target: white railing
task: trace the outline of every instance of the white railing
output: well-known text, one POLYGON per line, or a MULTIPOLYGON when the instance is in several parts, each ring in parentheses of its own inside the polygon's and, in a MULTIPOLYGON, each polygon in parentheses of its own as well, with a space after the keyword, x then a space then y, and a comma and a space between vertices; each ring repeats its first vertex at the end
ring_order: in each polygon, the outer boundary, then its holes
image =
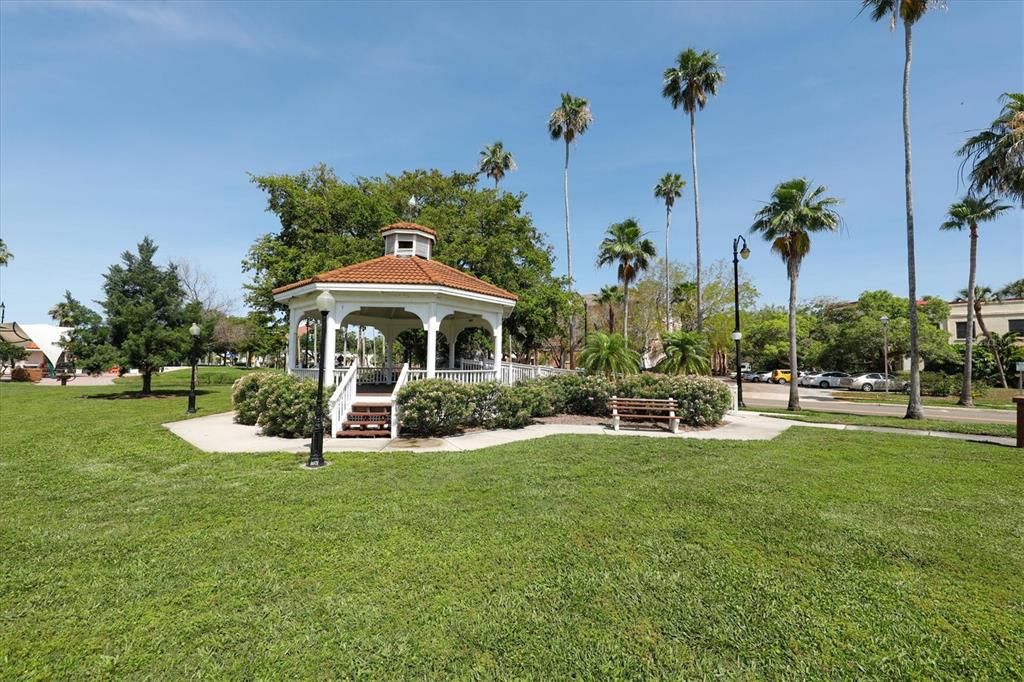
POLYGON ((468 370, 484 370, 488 369, 493 370, 493 360, 483 360, 461 359, 460 364, 461 369, 468 370))
POLYGON ((396 379, 394 389, 391 396, 391 437, 396 438, 399 436, 400 428, 399 407, 397 401, 398 394, 401 389, 409 379, 409 367, 407 362, 402 367, 396 379))
MULTIPOLYGON (((435 378, 442 379, 458 383, 474 384, 487 382, 496 380, 496 375, 494 370, 464 370, 440 369, 435 371, 435 378)), ((415 381, 422 380, 427 378, 427 370, 421 369, 409 371, 408 381, 415 381)))
POLYGON ((300 368, 296 367, 291 369, 291 374, 301 379, 306 379, 317 380, 318 372, 318 368, 300 368))
POLYGON ((357 363, 353 363, 339 381, 329 401, 329 407, 331 419, 331 436, 335 438, 356 399, 357 373, 357 363))
POLYGON ((358 382, 361 384, 391 384, 395 382, 402 368, 394 367, 363 367, 358 370, 358 382))

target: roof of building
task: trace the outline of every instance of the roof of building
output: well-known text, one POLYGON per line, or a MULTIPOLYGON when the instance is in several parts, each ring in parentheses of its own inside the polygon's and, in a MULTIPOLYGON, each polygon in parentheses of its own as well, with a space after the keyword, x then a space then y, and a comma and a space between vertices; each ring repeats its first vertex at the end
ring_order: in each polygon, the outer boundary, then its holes
POLYGON ((428 227, 416 223, 401 221, 382 227, 380 231, 382 233, 392 230, 415 230, 426 234, 436 239, 437 235, 436 231, 428 227))
POLYGON ((518 297, 514 294, 457 269, 435 261, 420 258, 387 255, 330 271, 274 289, 272 293, 277 294, 309 284, 322 283, 384 284, 407 285, 440 286, 515 301, 518 297))

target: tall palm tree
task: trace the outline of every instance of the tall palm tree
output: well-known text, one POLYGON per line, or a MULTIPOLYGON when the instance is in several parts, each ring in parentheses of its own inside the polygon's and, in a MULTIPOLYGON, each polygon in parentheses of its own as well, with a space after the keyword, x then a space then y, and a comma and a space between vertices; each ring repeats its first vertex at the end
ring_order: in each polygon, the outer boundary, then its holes
POLYGON ((624 375, 638 373, 640 366, 640 354, 630 348, 625 338, 619 334, 607 334, 603 332, 594 332, 588 336, 587 342, 580 354, 580 365, 589 372, 602 373, 607 375, 616 374, 624 375))
POLYGON ((480 158, 478 165, 480 172, 493 179, 497 190, 500 181, 507 172, 517 170, 517 166, 511 152, 505 150, 501 141, 497 141, 493 145, 486 145, 480 153, 480 158))
POLYGON ((73 298, 70 291, 66 289, 64 299, 55 304, 49 309, 48 314, 60 326, 73 326, 75 314, 80 304, 77 300, 73 298))
POLYGON ((947 220, 939 227, 943 230, 962 230, 967 226, 970 236, 969 263, 969 274, 967 290, 967 313, 965 343, 964 375, 959 404, 966 406, 973 406, 972 387, 972 378, 974 313, 973 309, 976 280, 977 256, 978 224, 996 219, 998 215, 1010 207, 1000 204, 990 198, 978 198, 969 194, 950 207, 947 220))
POLYGON ((905 417, 909 419, 924 419, 921 399, 920 384, 918 316, 916 277, 912 183, 910 110, 910 82, 912 55, 912 26, 933 6, 941 4, 943 0, 862 0, 862 10, 869 10, 873 21, 888 20, 891 31, 901 19, 904 30, 904 60, 902 98, 902 118, 904 142, 906 215, 910 349, 910 394, 905 417))
POLYGON ((7 266, 13 258, 13 254, 9 250, 6 244, 3 239, 0 239, 0 266, 7 266))
POLYGON ((612 285, 607 285, 602 287, 597 298, 597 302, 607 305, 608 323, 608 334, 614 333, 614 304, 623 302, 623 292, 618 286, 612 285))
POLYGON ((999 292, 1000 299, 1024 299, 1024 279, 1019 279, 1005 285, 999 292))
POLYGON ((780 184, 773 191, 770 200, 756 215, 750 232, 759 234, 771 244, 771 250, 779 255, 786 265, 790 285, 789 298, 789 362, 793 380, 789 382, 788 410, 800 410, 799 396, 795 379, 798 375, 796 334, 797 280, 801 263, 810 250, 812 234, 823 232, 834 232, 840 229, 842 221, 835 208, 841 201, 837 198, 825 196, 827 188, 822 185, 815 187, 805 178, 796 178, 780 184))
POLYGON ((690 118, 691 160, 693 179, 696 246, 696 278, 697 288, 696 311, 697 329, 701 331, 703 324, 701 285, 701 224, 696 142, 695 113, 706 106, 709 96, 717 96, 717 89, 724 80, 724 71, 718 64, 718 55, 707 50, 698 53, 694 48, 688 48, 680 53, 675 64, 664 71, 662 96, 669 99, 674 109, 681 107, 690 118))
POLYGON ((638 273, 645 271, 649 268, 651 260, 656 256, 656 249, 652 241, 644 236, 639 225, 635 219, 631 218, 622 222, 613 224, 607 229, 606 236, 600 244, 597 262, 598 267, 613 264, 618 264, 617 277, 623 288, 623 336, 628 340, 629 300, 629 286, 637 277, 638 273))
POLYGON ((572 267, 572 252, 568 184, 568 177, 570 146, 577 138, 586 132, 593 120, 592 112, 588 100, 574 96, 569 93, 562 93, 560 105, 553 110, 548 119, 548 131, 552 140, 563 140, 565 144, 565 155, 563 177, 563 185, 565 224, 567 247, 567 273, 571 283, 573 278, 572 267))
POLYGON ((665 248, 664 254, 665 266, 665 323, 666 331, 671 332, 671 266, 669 255, 671 218, 675 200, 681 197, 685 182, 678 173, 665 173, 654 188, 654 196, 664 201, 666 209, 665 248))
MULTIPOLYGON (((973 301, 969 308, 973 311, 979 327, 994 358, 1003 388, 1007 388, 1007 383, 1001 355, 997 346, 993 341, 992 335, 987 328, 982 311, 984 305, 1000 300, 998 293, 988 286, 975 286, 973 293, 973 301)), ((960 299, 971 300, 971 292, 965 289, 960 291, 960 299)), ((967 326, 967 336, 973 335, 973 327, 967 326)))
POLYGON ((665 356, 657 366, 657 371, 670 374, 707 374, 710 370, 706 337, 700 332, 677 331, 661 335, 662 346, 665 356))
POLYGON ((992 192, 1015 200, 1024 206, 1024 93, 1004 93, 1001 97, 1003 107, 999 115, 988 128, 970 137, 958 151, 958 155, 965 158, 961 171, 968 162, 973 164, 970 174, 972 190, 976 192, 992 192))

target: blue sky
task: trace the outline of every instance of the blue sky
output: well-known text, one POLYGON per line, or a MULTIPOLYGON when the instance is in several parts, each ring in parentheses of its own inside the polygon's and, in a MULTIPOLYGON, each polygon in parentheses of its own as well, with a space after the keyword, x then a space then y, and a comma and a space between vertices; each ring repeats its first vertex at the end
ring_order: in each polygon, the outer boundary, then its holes
MULTIPOLYGON (((596 122, 572 152, 570 179, 578 289, 589 292, 614 279, 614 270, 592 267, 597 242, 607 225, 634 215, 661 246, 665 213, 650 191, 666 170, 690 176, 687 120, 660 97, 661 73, 687 45, 718 52, 728 79, 697 121, 705 261, 729 257, 732 236, 748 229, 752 216, 777 182, 799 175, 811 177, 844 199, 845 234, 817 239, 801 273, 800 296, 852 298, 869 287, 906 292, 900 101, 903 36, 857 15, 859 2, 829 2, 740 2, 541 4, 164 3, 0 3, 0 233, 16 257, 0 276, 8 321, 41 322, 66 288, 85 301, 99 298, 103 271, 147 233, 156 239, 163 259, 188 259, 214 274, 222 290, 241 300, 241 258, 254 239, 277 226, 247 174, 296 172, 324 160, 344 179, 424 167, 471 169, 483 145, 501 138, 520 167, 502 186, 529 194, 526 206, 554 246, 564 270, 561 177, 563 148, 546 137, 546 117, 566 89, 591 100, 596 122)), ((937 231, 945 210, 960 194, 954 151, 968 133, 996 116, 1000 92, 1024 89, 1024 2, 950 0, 948 10, 929 14, 916 28, 912 100, 919 292, 950 297, 967 282, 966 236, 937 231)), ((1018 208, 981 231, 978 281, 996 286, 1024 275, 1024 217, 1018 208)), ((784 266, 760 243, 746 265, 767 304, 785 302, 784 266)), ((675 214, 672 259, 693 261, 692 194, 689 187, 675 214)))

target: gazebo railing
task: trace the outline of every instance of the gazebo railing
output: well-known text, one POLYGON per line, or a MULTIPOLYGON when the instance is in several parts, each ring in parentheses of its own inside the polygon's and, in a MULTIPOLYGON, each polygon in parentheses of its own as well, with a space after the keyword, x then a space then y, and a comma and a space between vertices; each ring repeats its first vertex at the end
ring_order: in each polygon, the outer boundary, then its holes
MULTIPOLYGON (((458 383, 474 384, 497 380, 495 370, 472 370, 450 369, 439 369, 435 371, 435 378, 442 379, 458 383)), ((423 369, 409 370, 409 381, 415 381, 422 380, 427 378, 427 370, 423 369)))
POLYGON ((391 438, 398 438, 400 433, 400 421, 399 406, 397 402, 398 393, 401 389, 408 381, 410 372, 408 363, 402 365, 402 367, 396 379, 394 388, 391 397, 392 408, 391 409, 391 438))
POLYGON ((331 438, 335 436, 341 429, 343 423, 356 399, 356 394, 358 367, 357 363, 353 363, 338 382, 328 404, 330 412, 331 424, 331 438))

